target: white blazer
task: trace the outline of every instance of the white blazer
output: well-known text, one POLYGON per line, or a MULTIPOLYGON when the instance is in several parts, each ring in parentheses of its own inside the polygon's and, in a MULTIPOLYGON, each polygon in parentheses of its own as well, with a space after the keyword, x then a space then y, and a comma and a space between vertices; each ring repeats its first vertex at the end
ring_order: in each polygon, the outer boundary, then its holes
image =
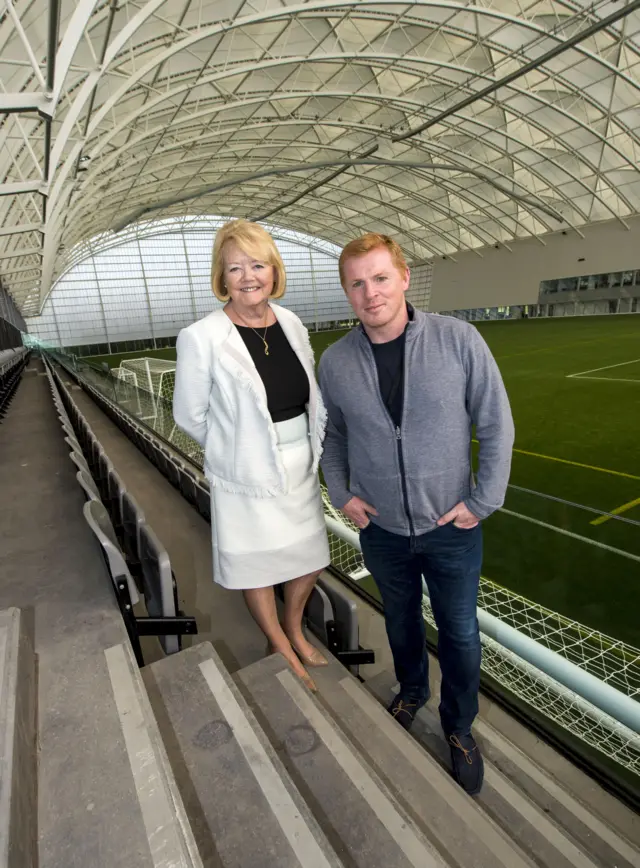
MULTIPOLYGON (((227 315, 220 309, 182 330, 178 335, 176 379, 173 400, 173 412, 175 423, 204 449, 204 470, 211 483, 228 491, 258 497, 274 496, 287 492, 287 478, 277 445, 277 435, 268 408, 265 387, 242 337, 227 315)), ((309 379, 310 397, 308 405, 310 437, 313 455, 313 472, 317 472, 326 423, 326 412, 315 378, 314 356, 307 329, 294 313, 278 305, 270 305, 290 344, 303 366, 309 379)))

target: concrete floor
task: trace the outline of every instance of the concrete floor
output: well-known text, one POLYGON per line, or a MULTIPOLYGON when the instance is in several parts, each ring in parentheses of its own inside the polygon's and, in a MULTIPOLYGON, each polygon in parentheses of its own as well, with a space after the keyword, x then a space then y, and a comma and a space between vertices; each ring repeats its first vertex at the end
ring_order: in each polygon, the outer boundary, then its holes
POLYGON ((104 853, 117 846, 108 864, 114 866, 147 865, 134 788, 120 727, 115 715, 104 651, 128 640, 99 547, 82 515, 83 499, 41 362, 30 362, 0 430, 0 609, 15 605, 34 620, 38 691, 38 868, 86 868, 103 864, 104 853), (118 834, 112 842, 105 835, 105 817, 118 834))

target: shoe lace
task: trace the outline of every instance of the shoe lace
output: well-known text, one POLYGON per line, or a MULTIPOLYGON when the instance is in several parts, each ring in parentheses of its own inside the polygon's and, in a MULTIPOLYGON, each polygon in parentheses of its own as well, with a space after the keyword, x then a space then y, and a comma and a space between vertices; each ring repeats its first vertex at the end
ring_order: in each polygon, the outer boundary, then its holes
POLYGON ((465 748, 460 741, 457 735, 452 735, 449 740, 452 745, 463 752, 465 760, 467 764, 472 765, 473 763, 473 754, 477 748, 476 744, 472 749, 465 748))
POLYGON ((412 715, 413 713, 411 709, 415 707, 417 703, 411 703, 404 700, 399 700, 392 712, 392 716, 396 717, 400 712, 404 712, 412 715))

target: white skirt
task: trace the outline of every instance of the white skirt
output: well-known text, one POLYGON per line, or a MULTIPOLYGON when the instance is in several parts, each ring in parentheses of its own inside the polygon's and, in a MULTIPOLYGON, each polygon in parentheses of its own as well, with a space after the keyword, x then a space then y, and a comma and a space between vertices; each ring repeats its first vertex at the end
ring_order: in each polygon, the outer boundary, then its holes
POLYGON ((323 569, 331 562, 318 476, 312 472, 312 457, 307 414, 275 425, 280 453, 288 477, 289 492, 272 497, 253 497, 225 491, 218 487, 211 486, 211 516, 214 581, 228 589, 247 589, 271 586, 323 569))

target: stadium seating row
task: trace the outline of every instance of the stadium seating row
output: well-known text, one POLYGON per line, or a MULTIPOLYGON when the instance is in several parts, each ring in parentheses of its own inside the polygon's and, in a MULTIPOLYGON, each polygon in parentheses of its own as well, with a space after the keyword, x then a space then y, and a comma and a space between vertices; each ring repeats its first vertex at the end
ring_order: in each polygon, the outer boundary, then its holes
POLYGON ((144 665, 140 635, 157 635, 166 654, 176 653, 181 647, 181 635, 197 633, 196 619, 184 615, 179 609, 176 583, 167 553, 145 520, 145 516, 133 497, 126 489, 114 466, 56 372, 47 368, 52 392, 66 440, 70 448, 70 457, 78 469, 76 477, 86 497, 83 515, 100 544, 111 575, 117 600, 139 665, 144 665), (140 600, 141 594, 148 614, 144 617, 135 615, 133 608, 140 600))
MULTIPOLYGON (((79 378, 75 372, 64 364, 64 357, 59 361, 70 376, 88 392, 101 409, 159 470, 207 522, 211 521, 209 481, 188 459, 179 455, 152 430, 116 404, 95 387, 79 378)), ((320 577, 305 611, 308 626, 317 638, 346 666, 355 674, 358 670, 358 665, 374 662, 374 651, 363 649, 359 644, 359 632, 357 604, 336 586, 320 577)), ((282 587, 278 586, 275 590, 281 595, 282 587)))
POLYGON ((1 354, 0 363, 0 422, 4 419, 9 405, 16 391, 23 371, 28 361, 29 353, 22 351, 6 351, 1 354))

